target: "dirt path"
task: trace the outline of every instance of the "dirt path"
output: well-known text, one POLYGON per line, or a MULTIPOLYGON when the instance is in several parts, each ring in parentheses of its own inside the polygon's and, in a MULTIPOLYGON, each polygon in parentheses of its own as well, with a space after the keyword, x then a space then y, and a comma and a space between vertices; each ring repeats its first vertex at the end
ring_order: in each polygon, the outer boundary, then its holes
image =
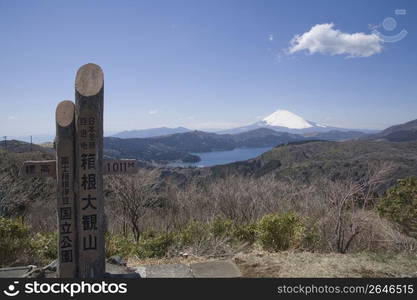
POLYGON ((260 253, 254 253, 239 255, 234 258, 235 263, 239 266, 244 277, 417 277, 417 254, 398 254, 394 255, 369 253, 349 254, 297 252, 285 252, 272 254, 259 252, 260 253))
MULTIPOLYGON (((289 252, 271 253, 259 251, 235 255, 232 259, 242 272, 243 277, 271 277, 275 278, 284 277, 336 277, 417 277, 417 254, 386 254, 364 253, 348 254, 326 253, 296 252, 289 252)), ((129 262, 130 266, 145 265, 176 264, 188 264, 213 260, 220 258, 207 259, 202 257, 191 257, 185 258, 135 260, 129 262)))

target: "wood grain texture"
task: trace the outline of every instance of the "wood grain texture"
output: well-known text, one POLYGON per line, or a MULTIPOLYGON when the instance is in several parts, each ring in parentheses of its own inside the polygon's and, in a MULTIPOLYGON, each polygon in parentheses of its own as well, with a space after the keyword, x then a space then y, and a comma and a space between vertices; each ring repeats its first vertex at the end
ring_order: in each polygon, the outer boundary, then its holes
POLYGON ((77 223, 79 230, 78 246, 79 252, 79 267, 78 274, 80 278, 103 278, 105 271, 104 220, 103 175, 102 169, 103 163, 103 111, 104 77, 101 68, 94 64, 86 64, 78 70, 75 81, 76 119, 76 178, 75 182, 76 188, 77 223))
POLYGON ((76 77, 75 86, 76 91, 81 95, 86 96, 93 96, 98 94, 103 87, 104 83, 104 78, 102 70, 98 65, 91 63, 84 65, 78 70, 76 77))
POLYGON ((77 278, 77 227, 76 216, 77 214, 74 199, 74 184, 75 152, 75 106, 73 102, 66 100, 58 104, 56 111, 56 136, 55 140, 56 154, 56 161, 51 161, 56 165, 57 201, 58 237, 58 278, 77 278))
POLYGON ((57 125, 61 128, 69 127, 73 122, 74 124, 75 116, 75 107, 74 103, 68 100, 64 100, 58 104, 56 111, 56 121, 57 125))

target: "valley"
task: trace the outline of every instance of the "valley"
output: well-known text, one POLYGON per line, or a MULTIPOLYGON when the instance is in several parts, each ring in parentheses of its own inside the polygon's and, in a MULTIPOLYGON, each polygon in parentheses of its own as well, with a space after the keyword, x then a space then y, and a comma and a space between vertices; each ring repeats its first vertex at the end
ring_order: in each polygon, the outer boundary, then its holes
MULTIPOLYGON (((412 232, 406 231, 378 209, 393 188, 398 188, 400 180, 406 179, 412 182, 417 173, 417 139, 413 138, 415 129, 414 121, 374 134, 357 133, 350 131, 333 131, 297 134, 264 127, 233 134, 192 131, 145 138, 127 138, 105 137, 104 152, 106 158, 126 157, 139 159, 139 173, 132 177, 106 175, 104 192, 106 217, 111 225, 106 240, 107 256, 121 255, 134 264, 177 261, 186 253, 191 253, 194 260, 206 261, 208 257, 232 257, 246 277, 307 276, 338 276, 342 274, 350 276, 384 275, 399 276, 397 271, 382 272, 380 268, 389 268, 391 264, 375 265, 372 257, 355 254, 391 251, 400 259, 417 245, 412 232), (280 241, 271 244, 270 228, 275 221, 289 224, 294 232, 301 229, 302 235, 279 233, 280 241), (304 257, 311 256, 320 261, 323 271, 302 273, 304 257), (346 266, 360 260, 364 268, 350 268, 343 272, 332 263, 325 263, 332 259, 346 259, 346 266), (289 266, 297 271, 290 273, 277 267, 286 257, 292 257, 289 266), (301 249, 300 255, 288 255, 282 250, 301 249), (340 226, 341 233, 334 232, 335 226, 340 226)), ((37 145, 14 140, 0 143, 0 197, 3 217, 10 218, 20 217, 38 235, 21 239, 22 251, 3 259, 3 265, 14 263, 45 264, 55 257, 56 236, 48 230, 56 223, 54 179, 48 178, 24 178, 19 175, 23 161, 55 159, 52 144, 37 145), (44 241, 41 249, 53 249, 46 252, 36 248, 38 238, 44 241)), ((408 268, 402 268, 401 274, 413 274, 408 268)))

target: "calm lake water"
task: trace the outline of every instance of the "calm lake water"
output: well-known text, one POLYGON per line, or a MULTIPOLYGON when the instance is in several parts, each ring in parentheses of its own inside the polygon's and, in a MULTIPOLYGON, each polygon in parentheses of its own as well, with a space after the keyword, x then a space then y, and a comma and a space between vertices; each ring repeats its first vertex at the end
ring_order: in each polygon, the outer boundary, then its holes
POLYGON ((203 153, 191 153, 200 157, 202 161, 195 163, 180 163, 170 164, 171 166, 175 166, 192 167, 190 166, 199 167, 205 167, 224 164, 251 159, 256 157, 265 152, 273 148, 274 147, 263 147, 259 148, 237 148, 233 150, 227 151, 219 151, 203 153))

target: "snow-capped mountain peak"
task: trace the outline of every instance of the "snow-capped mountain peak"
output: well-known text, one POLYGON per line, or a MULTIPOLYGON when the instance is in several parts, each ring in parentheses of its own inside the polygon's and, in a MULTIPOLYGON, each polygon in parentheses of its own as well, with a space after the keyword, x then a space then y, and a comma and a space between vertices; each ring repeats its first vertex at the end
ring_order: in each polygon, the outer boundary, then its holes
POLYGON ((310 128, 315 126, 315 124, 311 122, 305 120, 301 117, 289 111, 285 110, 278 110, 266 117, 261 121, 264 121, 267 125, 271 126, 275 126, 284 127, 292 129, 303 129, 310 128))
POLYGON ((270 115, 255 123, 240 127, 226 130, 220 131, 220 133, 231 134, 239 133, 256 129, 263 128, 267 128, 272 129, 278 132, 287 132, 291 133, 300 134, 316 132, 327 132, 332 130, 347 131, 347 129, 339 128, 321 124, 303 119, 302 117, 291 112, 286 110, 278 110, 270 115))

